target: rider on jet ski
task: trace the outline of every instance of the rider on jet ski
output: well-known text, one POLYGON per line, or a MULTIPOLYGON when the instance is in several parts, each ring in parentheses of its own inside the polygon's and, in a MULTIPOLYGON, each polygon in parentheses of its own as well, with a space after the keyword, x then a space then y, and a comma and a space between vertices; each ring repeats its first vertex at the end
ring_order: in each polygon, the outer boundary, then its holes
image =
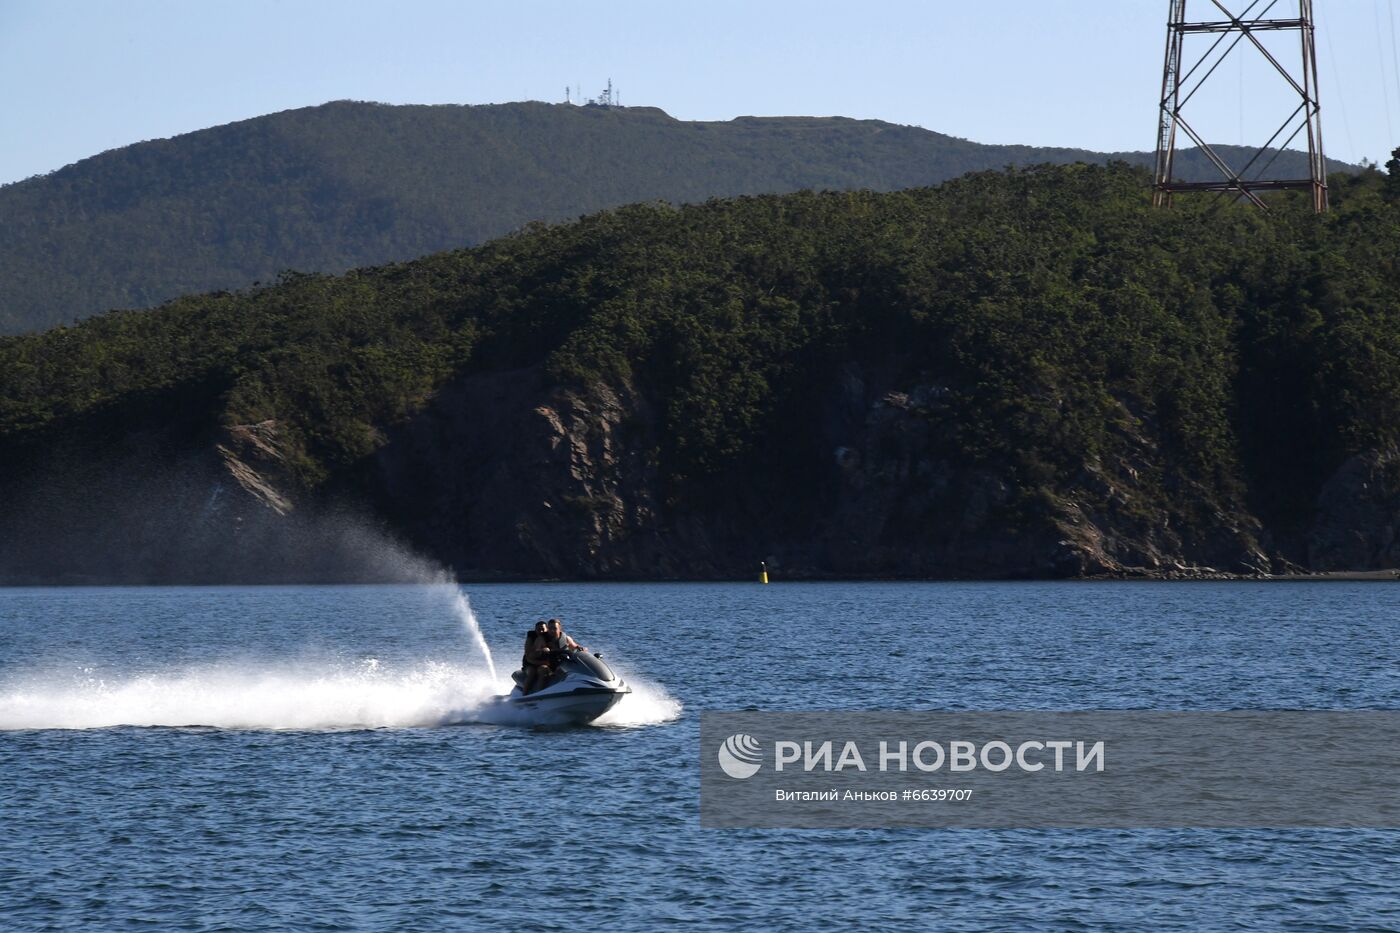
POLYGON ((610 710, 632 691, 602 659, 600 654, 591 653, 565 634, 560 619, 539 622, 527 633, 522 669, 512 674, 513 686, 508 694, 492 698, 486 711, 489 722, 496 716, 502 723, 542 725, 582 725, 593 722, 610 710))
POLYGON ((562 652, 573 651, 588 651, 586 647, 581 646, 563 631, 562 622, 559 618, 554 618, 547 621, 549 637, 552 641, 552 646, 554 650, 562 652))
POLYGON ((526 695, 548 684, 556 669, 559 660, 570 651, 587 651, 563 631, 561 619, 556 618, 538 622, 534 628, 527 633, 522 661, 523 682, 521 686, 522 694, 526 695))

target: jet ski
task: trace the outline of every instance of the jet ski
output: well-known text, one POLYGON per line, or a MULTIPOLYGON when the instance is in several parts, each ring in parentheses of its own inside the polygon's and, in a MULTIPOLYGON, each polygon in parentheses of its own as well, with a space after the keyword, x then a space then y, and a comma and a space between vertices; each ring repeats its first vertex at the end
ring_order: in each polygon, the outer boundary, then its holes
POLYGON ((615 706, 631 689, 609 668, 600 655, 578 650, 563 652, 552 676, 546 684, 527 695, 522 692, 523 672, 518 670, 511 675, 516 685, 508 695, 496 697, 494 703, 496 710, 512 720, 538 725, 582 725, 593 721, 615 706))

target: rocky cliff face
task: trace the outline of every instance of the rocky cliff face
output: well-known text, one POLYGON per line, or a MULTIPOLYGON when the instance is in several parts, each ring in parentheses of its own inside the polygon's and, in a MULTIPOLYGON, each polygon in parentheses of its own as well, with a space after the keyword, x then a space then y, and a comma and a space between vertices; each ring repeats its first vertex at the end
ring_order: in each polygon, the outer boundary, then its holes
MULTIPOLYGON (((968 464, 939 414, 950 393, 935 383, 890 389, 852 368, 811 416, 820 426, 822 456, 806 465, 802 486, 826 490, 796 525, 781 505, 745 489, 742 475, 724 480, 731 494, 698 505, 669 501, 655 461, 657 418, 652 406, 632 387, 600 384, 578 389, 548 388, 537 368, 467 378, 440 395, 426 411, 399 430, 374 459, 372 484, 380 513, 394 516, 411 542, 469 576, 620 578, 730 577, 751 574, 760 559, 788 577, 873 576, 994 578, 1268 572, 1272 562, 1257 544, 1261 524, 1237 503, 1204 503, 1216 516, 1210 535, 1193 534, 1173 526, 1173 516, 1139 492, 1138 476, 1152 467, 1155 452, 1146 436, 1132 439, 1136 457, 1110 462, 1087 460, 1070 484, 1031 503, 1005 468, 968 464)), ((1202 489, 1188 488, 1182 496, 1204 496, 1202 489)))
POLYGON ((1291 552, 1260 545, 1278 538, 1239 501, 1216 501, 1187 475, 1168 479, 1175 503, 1153 498, 1162 467, 1150 425, 1126 431, 1111 455, 1088 457, 1050 489, 1021 489, 1010 469, 994 462, 969 463, 942 414, 951 396, 935 382, 893 387, 851 366, 811 411, 818 447, 793 485, 822 490, 818 501, 784 502, 780 491, 750 489, 741 475, 718 477, 715 493, 695 502, 669 493, 658 465, 658 414, 646 396, 631 385, 550 386, 539 368, 468 376, 449 385, 418 415, 389 432, 381 450, 314 498, 299 490, 288 466, 282 428, 274 421, 209 430, 182 416, 70 434, 58 448, 50 441, 12 460, 0 474, 0 582, 267 582, 426 579, 435 561, 470 579, 730 578, 751 575, 761 559, 784 578, 844 577, 991 578, 1118 576, 1186 577, 1293 570, 1360 570, 1400 566, 1400 450, 1370 450, 1345 462, 1320 491, 1304 550, 1291 552))
POLYGON ((601 577, 676 573, 658 514, 656 468, 648 459, 646 433, 652 423, 644 401, 628 390, 599 385, 587 390, 547 389, 537 367, 524 370, 469 377, 448 388, 422 413, 397 431, 372 462, 371 488, 381 511, 395 516, 398 525, 415 545, 464 574, 542 577, 601 577))

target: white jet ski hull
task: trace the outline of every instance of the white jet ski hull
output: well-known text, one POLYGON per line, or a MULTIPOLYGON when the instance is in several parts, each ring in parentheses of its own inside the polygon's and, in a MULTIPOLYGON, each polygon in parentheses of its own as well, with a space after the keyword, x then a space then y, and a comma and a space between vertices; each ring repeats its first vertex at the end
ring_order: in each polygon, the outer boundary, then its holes
POLYGON ((509 695, 494 698, 488 710, 488 717, 494 721, 526 725, 584 725, 597 719, 614 707, 631 689, 601 660, 601 656, 575 652, 562 660, 558 671, 548 685, 524 695, 519 686, 523 675, 518 671, 514 676, 518 684, 509 695))
POLYGON ((520 720, 539 725, 584 725, 596 720, 615 706, 631 690, 623 686, 619 689, 584 688, 559 690, 548 689, 522 697, 517 689, 508 696, 495 699, 497 707, 520 720))

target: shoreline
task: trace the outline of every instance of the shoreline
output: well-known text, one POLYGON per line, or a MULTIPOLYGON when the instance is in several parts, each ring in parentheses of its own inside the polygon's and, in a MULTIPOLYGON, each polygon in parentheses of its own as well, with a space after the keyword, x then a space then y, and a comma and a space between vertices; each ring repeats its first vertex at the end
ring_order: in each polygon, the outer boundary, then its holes
POLYGON ((1210 568, 1187 568, 1179 570, 1138 573, 1129 572, 1097 575, 1070 579, 1086 581, 1202 582, 1400 582, 1400 569, 1333 571, 1314 571, 1278 574, 1245 574, 1220 571, 1210 568))
MULTIPOLYGON (((1062 583, 1139 582, 1165 583, 1239 582, 1287 583, 1306 582, 1400 582, 1400 568, 1362 571, 1328 571, 1279 574, 1239 574, 1203 567, 1164 571, 1138 572, 1131 571, 1075 577, 916 577, 795 575, 786 578, 773 574, 772 584, 817 583, 1062 583)), ((197 580, 191 581, 169 580, 0 580, 0 589, 50 588, 54 589, 107 588, 187 588, 430 585, 432 581, 385 578, 381 579, 257 580, 197 580)), ((747 577, 685 578, 616 578, 612 579, 540 577, 464 576, 451 579, 455 585, 706 584, 725 583, 766 585, 747 577)))

